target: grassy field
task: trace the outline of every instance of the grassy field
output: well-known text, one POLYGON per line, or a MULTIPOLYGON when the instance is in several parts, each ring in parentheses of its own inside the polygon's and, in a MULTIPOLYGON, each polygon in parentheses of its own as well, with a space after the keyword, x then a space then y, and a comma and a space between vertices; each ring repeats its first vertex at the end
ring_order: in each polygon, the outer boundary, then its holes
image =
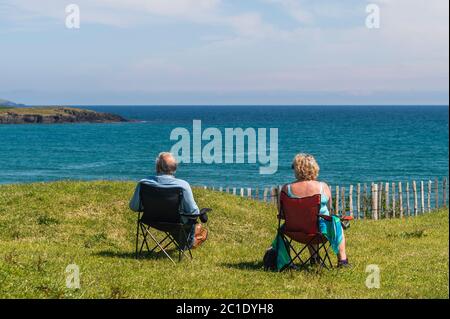
POLYGON ((353 268, 318 272, 314 269, 279 273, 265 272, 262 268, 262 256, 274 237, 276 226, 275 208, 270 205, 214 192, 195 189, 195 195, 200 206, 213 207, 209 222, 210 236, 208 242, 194 253, 194 261, 184 260, 176 266, 160 255, 152 255, 140 260, 134 260, 134 246, 136 215, 128 210, 128 201, 134 189, 134 184, 123 182, 56 182, 58 183, 0 186, 0 298, 275 298, 448 298, 449 226, 449 212, 443 210, 415 218, 401 220, 355 221, 347 232, 348 252, 353 268), (65 266, 76 262, 81 272, 81 288, 76 290, 65 288, 65 266), (368 264, 378 264, 381 270, 381 289, 368 289, 365 285, 367 274, 365 270, 368 264))

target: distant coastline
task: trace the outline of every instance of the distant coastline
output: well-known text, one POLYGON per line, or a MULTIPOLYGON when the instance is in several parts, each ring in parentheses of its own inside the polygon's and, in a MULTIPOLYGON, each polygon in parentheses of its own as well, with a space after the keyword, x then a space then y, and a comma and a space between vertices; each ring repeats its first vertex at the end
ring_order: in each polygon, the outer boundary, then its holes
POLYGON ((73 123, 105 123, 128 122, 130 121, 119 115, 111 113, 103 113, 85 109, 69 107, 20 107, 0 106, 0 124, 50 124, 73 123))

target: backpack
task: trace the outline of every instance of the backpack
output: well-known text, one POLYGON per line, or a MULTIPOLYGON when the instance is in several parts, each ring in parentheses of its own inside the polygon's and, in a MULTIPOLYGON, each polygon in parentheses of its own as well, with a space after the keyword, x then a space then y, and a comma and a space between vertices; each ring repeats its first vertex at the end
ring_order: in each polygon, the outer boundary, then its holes
POLYGON ((276 271, 277 269, 277 250, 272 247, 271 247, 267 249, 264 255, 263 260, 264 270, 267 271, 276 271))

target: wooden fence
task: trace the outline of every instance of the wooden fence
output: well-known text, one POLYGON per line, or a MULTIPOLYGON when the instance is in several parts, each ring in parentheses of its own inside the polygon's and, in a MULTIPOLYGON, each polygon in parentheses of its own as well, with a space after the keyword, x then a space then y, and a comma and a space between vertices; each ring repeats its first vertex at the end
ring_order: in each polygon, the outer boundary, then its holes
MULTIPOLYGON (((400 218, 419 215, 430 212, 434 209, 443 208, 447 208, 447 198, 448 188, 447 176, 441 180, 437 179, 425 181, 399 182, 386 183, 380 182, 368 183, 345 186, 338 186, 330 187, 333 201, 331 209, 332 213, 337 212, 352 216, 356 219, 361 219, 368 218, 376 220, 384 218, 400 218)), ((233 195, 275 204, 277 203, 281 186, 261 188, 241 188, 231 187, 209 188, 204 185, 204 189, 211 189, 216 191, 228 193, 233 195)))

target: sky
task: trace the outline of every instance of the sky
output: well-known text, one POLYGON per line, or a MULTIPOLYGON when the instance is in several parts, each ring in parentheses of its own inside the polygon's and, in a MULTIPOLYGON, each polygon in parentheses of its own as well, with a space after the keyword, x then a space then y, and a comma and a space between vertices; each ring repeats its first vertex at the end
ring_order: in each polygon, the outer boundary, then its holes
POLYGON ((32 105, 60 104, 89 105, 240 104, 449 104, 449 0, 132 0, 0 0, 0 98, 32 105), (80 28, 66 28, 66 6, 76 4, 80 11, 80 28), (366 21, 369 14, 366 10, 371 3, 379 7, 379 28, 367 28, 366 21))

